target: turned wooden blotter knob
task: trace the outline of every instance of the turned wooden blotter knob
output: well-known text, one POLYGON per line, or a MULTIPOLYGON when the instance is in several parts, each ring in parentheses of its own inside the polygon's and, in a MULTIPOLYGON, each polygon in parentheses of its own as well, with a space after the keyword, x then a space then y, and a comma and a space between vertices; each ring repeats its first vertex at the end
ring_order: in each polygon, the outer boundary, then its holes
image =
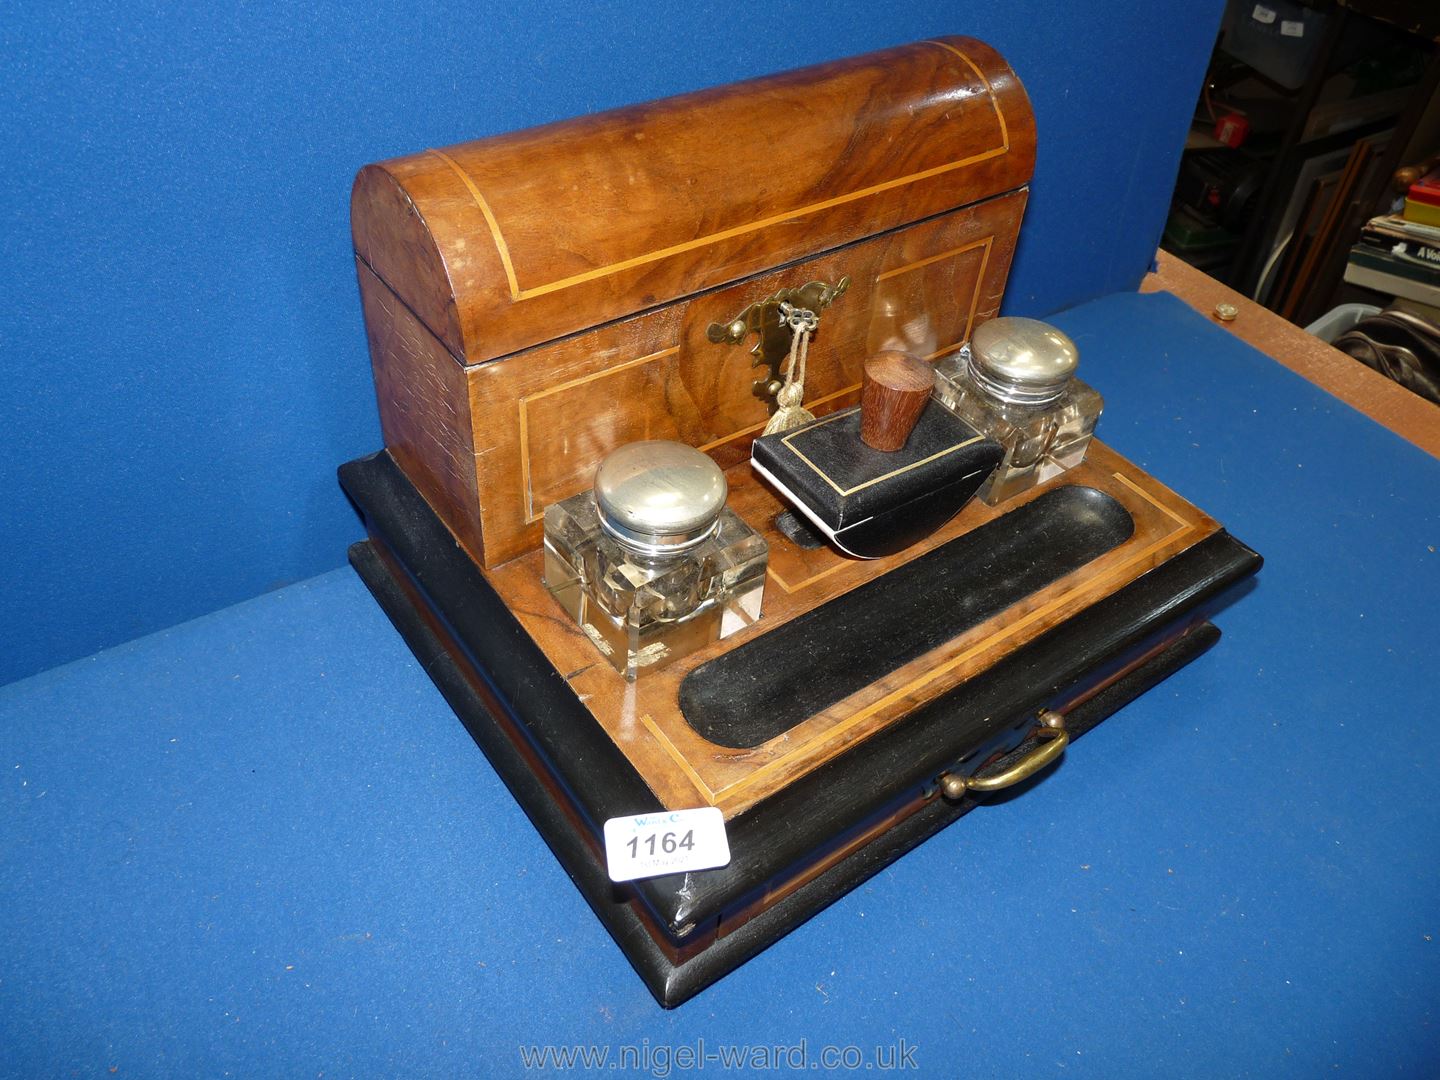
POLYGON ((934 384, 933 368, 914 354, 893 350, 879 352, 865 361, 863 373, 860 434, 863 443, 877 450, 891 452, 903 448, 928 401, 934 384))

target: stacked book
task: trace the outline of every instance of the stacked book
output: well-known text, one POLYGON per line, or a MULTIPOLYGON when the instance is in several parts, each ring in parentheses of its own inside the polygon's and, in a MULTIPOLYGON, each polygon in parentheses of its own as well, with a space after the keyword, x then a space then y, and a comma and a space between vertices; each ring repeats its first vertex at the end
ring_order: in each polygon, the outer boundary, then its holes
POLYGON ((1427 305, 1440 306, 1440 226, 1425 224, 1394 214, 1371 219, 1362 231, 1360 240, 1352 247, 1344 276, 1347 282, 1394 296, 1407 298, 1427 305))

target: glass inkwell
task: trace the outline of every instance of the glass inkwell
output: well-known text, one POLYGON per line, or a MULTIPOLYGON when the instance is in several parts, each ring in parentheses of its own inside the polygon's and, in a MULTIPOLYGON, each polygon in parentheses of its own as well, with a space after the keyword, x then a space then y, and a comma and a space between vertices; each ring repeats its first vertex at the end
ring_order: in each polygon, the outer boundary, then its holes
POLYGON ((646 441, 624 445, 605 457, 597 471, 593 489, 547 507, 544 518, 544 584, 616 670, 632 680, 641 671, 676 659, 753 623, 760 615, 768 553, 768 543, 725 505, 729 487, 722 471, 706 454, 675 441, 646 441))
POLYGON ((1075 377, 1079 353, 1073 341, 1057 328, 1032 318, 1004 317, 989 320, 976 329, 969 344, 936 365, 936 398, 964 421, 1001 444, 1005 457, 978 494, 985 503, 994 506, 1083 462, 1104 403, 1099 393, 1075 377))

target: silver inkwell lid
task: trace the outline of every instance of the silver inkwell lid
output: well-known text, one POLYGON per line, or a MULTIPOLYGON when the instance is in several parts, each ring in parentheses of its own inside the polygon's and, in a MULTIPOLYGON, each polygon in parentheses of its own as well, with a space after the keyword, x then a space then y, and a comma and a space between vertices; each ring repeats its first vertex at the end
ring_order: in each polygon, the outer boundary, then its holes
POLYGON ((681 554, 698 546, 716 534, 729 489, 724 473, 709 456, 687 445, 673 441, 653 440, 626 444, 606 456, 597 471, 593 489, 601 528, 626 549, 648 557, 681 554))
POLYGON ((1039 320, 1020 317, 999 317, 985 322, 973 333, 969 348, 970 372, 975 383, 992 396, 1007 404, 1042 405, 1058 400, 1072 380, 1078 364, 1078 349, 1069 337, 1054 326, 1039 320))

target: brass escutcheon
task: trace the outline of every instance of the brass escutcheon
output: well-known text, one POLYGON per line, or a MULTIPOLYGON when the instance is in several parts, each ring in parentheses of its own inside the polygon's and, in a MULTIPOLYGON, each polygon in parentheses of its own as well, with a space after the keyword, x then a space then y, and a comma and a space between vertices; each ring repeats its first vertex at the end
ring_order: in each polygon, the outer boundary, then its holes
POLYGON ((811 313, 810 328, 816 329, 821 312, 841 296, 848 288, 851 280, 846 275, 833 286, 821 281, 814 281, 800 287, 782 289, 769 298, 750 304, 731 320, 709 324, 707 335, 711 343, 738 345, 753 333, 758 337, 751 351, 753 368, 764 367, 752 384, 753 395, 766 402, 769 413, 773 415, 779 406, 776 397, 784 381, 784 365, 789 354, 796 325, 795 318, 786 317, 796 310, 811 313), (791 310, 782 312, 782 305, 791 310))

